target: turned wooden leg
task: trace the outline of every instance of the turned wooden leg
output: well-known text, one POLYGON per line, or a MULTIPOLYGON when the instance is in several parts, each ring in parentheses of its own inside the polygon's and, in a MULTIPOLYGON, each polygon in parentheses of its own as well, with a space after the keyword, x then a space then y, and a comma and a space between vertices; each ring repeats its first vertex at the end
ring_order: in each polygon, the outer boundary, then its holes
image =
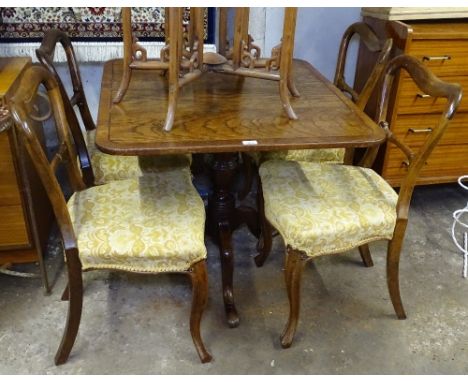
POLYGON ((121 81, 119 87, 115 96, 113 99, 113 103, 117 103, 121 102, 127 91, 130 83, 131 78, 132 70, 129 66, 124 66, 121 81))
POLYGON ((392 303, 397 316, 400 319, 406 319, 406 314, 401 299, 399 283, 399 262, 402 244, 406 225, 406 220, 400 224, 397 221, 397 227, 395 231, 393 239, 388 243, 387 258, 387 283, 392 303))
POLYGON ((81 319, 83 295, 83 288, 81 268, 81 264, 78 257, 78 251, 75 249, 72 255, 67 256, 67 262, 69 282, 69 306, 66 325, 63 336, 55 357, 55 365, 61 365, 67 361, 77 335, 81 319))
POLYGON ((294 79, 290 69, 290 71, 288 74, 287 84, 290 94, 294 97, 300 97, 300 94, 296 87, 294 79))
POLYGON ((181 52, 182 48, 180 44, 181 40, 182 27, 181 29, 182 17, 181 8, 171 7, 169 9, 168 7, 170 20, 169 25, 169 36, 170 40, 169 47, 169 53, 170 61, 169 59, 168 80, 169 89, 168 100, 168 109, 163 129, 165 131, 170 131, 172 128, 175 116, 176 105, 179 92, 179 77, 181 52))
POLYGON ((258 183, 257 200, 257 206, 260 223, 261 230, 260 237, 257 243, 257 249, 258 253, 254 260, 257 266, 260 267, 264 264, 271 251, 272 245, 272 236, 273 238, 272 227, 265 216, 264 207, 264 202, 262 188, 260 179, 258 183))
POLYGON ((241 153, 242 157, 243 165, 242 167, 243 171, 243 188, 239 191, 238 196, 239 200, 243 200, 247 196, 250 191, 252 187, 254 175, 253 173, 254 171, 255 165, 251 157, 245 153, 241 153))
POLYGON ((219 231, 219 243, 221 260, 222 274, 223 296, 225 310, 229 327, 234 328, 239 325, 239 318, 234 301, 233 284, 234 262, 234 255, 231 244, 232 234, 228 223, 219 223, 218 229, 219 231))
POLYGON ((366 267, 371 267, 374 265, 373 262, 370 252, 368 244, 365 244, 361 246, 360 245, 359 250, 360 254, 363 262, 366 267))
POLYGON ((291 105, 289 97, 288 81, 287 78, 281 78, 280 81, 280 96, 283 108, 288 116, 289 119, 293 120, 297 120, 298 118, 291 105))
POLYGON ((291 345, 296 331, 299 317, 300 305, 300 293, 302 272, 307 259, 305 259, 301 253, 288 247, 286 251, 285 279, 290 309, 288 321, 281 337, 281 346, 288 349, 291 345))
POLYGON ((190 332, 196 349, 202 363, 208 362, 212 360, 212 356, 207 351, 201 338, 200 331, 200 327, 202 315, 207 302, 208 294, 208 283, 206 267, 206 263, 204 260, 195 264, 190 274, 192 283, 192 295, 193 293, 190 321, 190 332))
POLYGON ((208 216, 207 227, 210 234, 217 242, 221 259, 222 277, 223 297, 226 314, 229 327, 233 328, 239 326, 239 317, 235 306, 233 288, 234 258, 234 254, 231 242, 232 236, 232 232, 236 227, 236 217, 235 200, 234 195, 230 192, 237 166, 238 153, 216 153, 211 167, 214 190, 208 201, 208 216))

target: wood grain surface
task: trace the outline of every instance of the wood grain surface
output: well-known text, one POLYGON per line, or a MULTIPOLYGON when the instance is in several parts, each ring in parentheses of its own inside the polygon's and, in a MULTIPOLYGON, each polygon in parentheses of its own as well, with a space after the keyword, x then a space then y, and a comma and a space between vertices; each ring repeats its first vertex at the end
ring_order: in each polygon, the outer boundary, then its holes
POLYGON ((163 128, 167 107, 167 81, 156 71, 152 72, 140 71, 134 73, 126 96, 120 104, 113 104, 112 99, 117 91, 122 72, 122 61, 118 59, 106 63, 104 69, 98 120, 96 144, 103 151, 110 154, 127 155, 149 155, 191 152, 224 152, 303 148, 334 147, 362 147, 379 144, 384 140, 385 135, 370 118, 362 112, 344 95, 309 64, 303 61, 294 60, 294 77, 301 96, 290 100, 300 119, 292 122, 284 112, 279 99, 277 82, 212 73, 206 73, 198 80, 181 88, 173 130, 165 133, 163 128), (244 141, 256 141, 256 144, 245 144, 244 141))

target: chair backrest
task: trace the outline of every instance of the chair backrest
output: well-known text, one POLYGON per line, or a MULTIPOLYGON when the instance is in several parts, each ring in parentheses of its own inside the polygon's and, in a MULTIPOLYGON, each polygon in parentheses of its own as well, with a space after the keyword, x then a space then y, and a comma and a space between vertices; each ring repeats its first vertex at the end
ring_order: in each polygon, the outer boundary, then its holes
POLYGON ((363 111, 371 95, 379 80, 389 58, 392 47, 393 40, 390 38, 381 42, 369 25, 363 22, 358 22, 349 26, 346 30, 341 41, 334 81, 334 84, 341 90, 349 94, 356 105, 363 111), (364 86, 359 94, 351 86, 347 84, 344 75, 349 44, 351 39, 355 34, 359 35, 361 42, 372 52, 381 52, 378 56, 377 61, 364 86))
MULTIPOLYGON (((399 218, 407 218, 409 206, 413 190, 420 172, 427 159, 443 135, 449 122, 453 117, 462 97, 462 90, 461 85, 444 82, 438 78, 418 60, 414 57, 407 55, 400 55, 391 60, 386 67, 383 81, 381 91, 379 95, 377 115, 379 125, 385 129, 388 142, 396 145, 405 155, 408 161, 408 172, 401 184, 399 195, 398 208, 398 214, 399 218), (395 76, 403 69, 406 71, 420 90, 426 94, 436 98, 446 98, 447 100, 445 107, 437 124, 428 135, 424 143, 417 151, 413 151, 412 149, 393 135, 389 127, 387 120, 389 117, 388 106, 393 83, 395 76)), ((371 159, 375 158, 378 148, 373 148, 374 152, 371 155, 371 159)))
POLYGON ((57 169, 61 164, 65 167, 70 185, 73 191, 81 190, 86 188, 78 163, 78 157, 70 130, 60 88, 55 78, 45 69, 39 65, 33 65, 25 71, 15 94, 10 101, 10 107, 19 138, 30 156, 43 185, 48 194, 66 249, 77 248, 76 241, 70 217, 67 208, 65 196, 56 175, 57 169), (37 97, 38 90, 41 85, 45 86, 51 109, 51 116, 55 123, 59 143, 57 150, 49 162, 44 146, 40 142, 38 129, 43 127, 32 115, 37 97))
POLYGON ((95 125, 88 107, 74 51, 70 40, 66 33, 55 29, 52 29, 45 34, 40 47, 36 51, 36 55, 39 61, 55 78, 59 86, 72 135, 74 140, 79 157, 81 167, 86 184, 90 185, 94 184, 94 175, 91 167, 91 163, 83 134, 77 117, 75 113, 74 106, 78 106, 84 126, 87 131, 95 129, 95 125), (73 96, 69 98, 64 86, 54 64, 54 54, 57 43, 61 44, 65 52, 71 80, 73 88, 73 96))

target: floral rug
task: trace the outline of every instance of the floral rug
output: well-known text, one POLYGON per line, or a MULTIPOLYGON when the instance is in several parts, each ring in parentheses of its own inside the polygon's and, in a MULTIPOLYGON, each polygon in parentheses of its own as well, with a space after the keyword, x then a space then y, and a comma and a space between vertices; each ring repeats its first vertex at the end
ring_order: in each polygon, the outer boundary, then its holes
MULTIPOLYGON (((40 41, 47 30, 54 28, 64 31, 75 41, 110 41, 121 40, 122 36, 121 13, 121 8, 112 7, 0 7, 0 43, 11 42, 35 42, 40 41)), ((164 41, 164 17, 165 11, 164 7, 133 7, 132 12, 133 29, 136 36, 143 41, 164 41)), ((208 8, 205 13, 205 41, 210 43, 214 42, 214 8, 208 8)), ((184 21, 186 24, 189 19, 189 8, 185 8, 184 21)))

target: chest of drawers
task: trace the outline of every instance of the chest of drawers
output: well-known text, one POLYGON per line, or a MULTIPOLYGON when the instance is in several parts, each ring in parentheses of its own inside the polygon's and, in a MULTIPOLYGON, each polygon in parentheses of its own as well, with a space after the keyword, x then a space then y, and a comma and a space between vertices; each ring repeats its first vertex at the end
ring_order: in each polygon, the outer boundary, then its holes
MULTIPOLYGON (((2 117, 0 125, 0 265, 33 262, 39 262, 42 277, 45 288, 49 289, 44 265, 42 259, 42 252, 46 246, 52 220, 52 211, 44 189, 34 169, 30 158, 19 144, 11 119, 7 117, 2 117)), ((3 115, 8 113, 8 101, 17 88, 20 76, 31 63, 31 59, 27 57, 16 57, 14 58, 0 58, 0 106, 3 115)))
MULTIPOLYGON (((425 164, 418 179, 417 184, 428 184, 453 182, 460 176, 468 173, 468 19, 401 21, 389 21, 367 16, 363 20, 370 25, 381 38, 392 37, 394 41, 393 56, 404 53, 415 56, 444 81, 459 83, 465 91, 463 99, 457 113, 440 142, 425 164)), ((421 93, 404 72, 397 79, 391 99, 389 109, 391 114, 389 122, 393 133, 410 146, 415 152, 422 145, 425 139, 435 125, 445 104, 445 99, 435 99, 421 93)), ((407 163, 398 149, 390 145, 382 147, 374 168, 393 186, 399 186, 407 170, 407 163)), ((356 76, 356 87, 359 88, 372 64, 374 58, 361 47, 359 54, 356 76)), ((376 92, 373 100, 366 111, 374 116, 376 92)))

